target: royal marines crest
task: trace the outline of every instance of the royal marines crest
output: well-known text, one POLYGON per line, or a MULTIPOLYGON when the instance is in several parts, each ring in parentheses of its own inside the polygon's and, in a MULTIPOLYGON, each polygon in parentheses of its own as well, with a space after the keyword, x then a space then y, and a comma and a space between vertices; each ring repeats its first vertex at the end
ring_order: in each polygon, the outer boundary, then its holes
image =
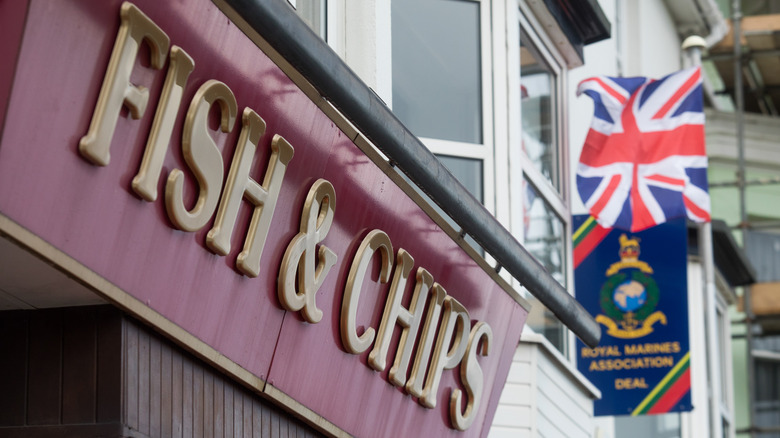
POLYGON ((619 237, 620 249, 619 253, 620 261, 612 264, 606 271, 607 280, 602 286, 600 294, 600 305, 604 314, 597 315, 596 320, 607 327, 607 334, 614 337, 626 339, 640 338, 653 332, 653 325, 658 322, 666 325, 666 316, 661 312, 655 310, 660 296, 659 289, 655 281, 652 277, 653 271, 652 267, 646 262, 639 260, 640 250, 639 239, 635 237, 629 238, 624 234, 619 237))

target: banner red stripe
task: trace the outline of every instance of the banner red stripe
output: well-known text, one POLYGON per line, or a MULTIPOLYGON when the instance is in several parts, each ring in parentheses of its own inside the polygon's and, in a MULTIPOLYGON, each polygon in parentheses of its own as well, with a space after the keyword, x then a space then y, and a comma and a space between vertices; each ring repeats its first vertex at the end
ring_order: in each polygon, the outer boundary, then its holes
POLYGON ((607 140, 608 140, 609 136, 592 129, 587 133, 584 145, 598 150, 603 147, 607 140))
POLYGON ((695 73, 689 77, 683 85, 676 92, 665 104, 653 117, 653 119, 659 119, 665 116, 667 112, 669 112, 674 105, 677 104, 680 99, 684 94, 688 93, 690 89, 698 83, 700 76, 700 70, 697 69, 695 73))
POLYGON ((690 367, 688 367, 685 371, 677 380, 664 394, 655 404, 652 408, 648 410, 647 414, 659 414, 669 412, 690 389, 691 388, 690 367))
POLYGON ((595 217, 599 217, 603 209, 604 209, 618 187, 622 177, 618 174, 616 174, 611 177, 607 187, 602 194, 599 199, 590 209, 591 215, 595 217))
POLYGON ((587 81, 592 81, 597 83, 609 94, 616 99, 622 104, 626 102, 627 98, 623 95, 607 84, 601 79, 597 77, 593 77, 586 80, 587 81))
POLYGON ((609 233, 612 230, 609 228, 605 228, 597 224, 588 234, 581 239, 579 244, 573 249, 573 256, 574 268, 576 269, 581 262, 588 256, 609 233))
POLYGON ((631 190, 631 202, 632 216, 631 231, 633 232, 640 231, 653 226, 657 224, 656 223, 639 192, 638 176, 637 172, 637 168, 635 165, 633 172, 633 180, 631 190))
POLYGON ((669 177, 662 175, 656 174, 654 175, 650 175, 645 177, 645 179, 656 181, 673 185, 685 186, 685 180, 674 178, 669 177))
POLYGON ((641 132, 641 150, 637 153, 631 143, 626 142, 631 139, 621 138, 623 133, 616 133, 608 137, 602 134, 591 131, 588 136, 580 158, 580 162, 591 167, 598 167, 619 162, 635 162, 639 164, 651 164, 673 155, 686 156, 702 156, 706 155, 703 139, 704 135, 704 125, 682 125, 671 131, 647 132, 641 132), (610 153, 603 153, 604 149, 610 153))
POLYGON ((595 167, 616 162, 633 162, 635 158, 635 153, 633 148, 619 142, 615 142, 614 137, 623 135, 621 133, 617 134, 607 135, 591 129, 587 135, 580 158, 580 162, 589 166, 595 167), (604 153, 605 149, 610 153, 604 153), (607 160, 605 155, 609 157, 607 160))
POLYGON ((706 211, 698 206, 694 203, 687 197, 683 195, 683 201, 687 209, 697 217, 704 219, 706 221, 710 221, 710 214, 706 211))

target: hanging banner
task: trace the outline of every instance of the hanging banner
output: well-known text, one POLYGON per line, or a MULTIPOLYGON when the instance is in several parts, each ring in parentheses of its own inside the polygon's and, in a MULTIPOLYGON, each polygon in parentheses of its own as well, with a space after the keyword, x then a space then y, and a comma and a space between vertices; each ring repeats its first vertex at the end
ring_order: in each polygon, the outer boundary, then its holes
POLYGON ((591 349, 578 340, 578 369, 600 389, 603 397, 594 403, 594 414, 600 416, 658 414, 691 410, 690 356, 688 330, 687 279, 687 235, 685 219, 677 219, 636 233, 600 227, 590 215, 574 216, 575 233, 573 237, 576 297, 603 327, 602 340, 597 348, 591 349))

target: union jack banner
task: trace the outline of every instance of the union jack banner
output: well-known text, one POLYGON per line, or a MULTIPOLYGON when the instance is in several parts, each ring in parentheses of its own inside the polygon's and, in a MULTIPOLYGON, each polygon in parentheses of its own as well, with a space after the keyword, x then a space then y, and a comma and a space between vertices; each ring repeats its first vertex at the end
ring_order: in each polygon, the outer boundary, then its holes
POLYGON ((638 231, 654 226, 672 218, 684 216, 698 222, 710 221, 710 204, 707 179, 707 158, 705 149, 701 70, 697 67, 673 73, 659 80, 642 77, 620 78, 602 76, 585 79, 578 85, 577 95, 584 93, 593 99, 595 108, 593 121, 584 145, 577 171, 577 185, 580 196, 592 216, 604 227, 638 231))

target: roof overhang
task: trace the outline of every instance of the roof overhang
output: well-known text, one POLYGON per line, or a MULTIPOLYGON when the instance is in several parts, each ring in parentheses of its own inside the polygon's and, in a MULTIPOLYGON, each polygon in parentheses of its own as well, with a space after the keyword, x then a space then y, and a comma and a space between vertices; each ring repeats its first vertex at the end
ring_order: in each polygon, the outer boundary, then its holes
MULTIPOLYGON (((723 220, 712 220, 712 236, 714 260, 716 267, 730 287, 745 286, 755 283, 756 277, 754 269, 743 250, 738 246, 732 235, 731 230, 723 220)), ((700 255, 698 233, 698 227, 689 221, 688 228, 689 254, 700 255)))
POLYGON ((576 1, 572 0, 530 0, 525 2, 540 22, 548 35, 560 51, 566 61, 568 68, 578 67, 584 63, 583 46, 610 38, 611 25, 599 4, 597 0, 576 1))
POLYGON ((665 0, 665 4, 674 22, 679 36, 683 39, 692 35, 696 35, 704 37, 708 48, 722 40, 726 35, 729 30, 729 25, 719 10, 715 0, 665 0))

